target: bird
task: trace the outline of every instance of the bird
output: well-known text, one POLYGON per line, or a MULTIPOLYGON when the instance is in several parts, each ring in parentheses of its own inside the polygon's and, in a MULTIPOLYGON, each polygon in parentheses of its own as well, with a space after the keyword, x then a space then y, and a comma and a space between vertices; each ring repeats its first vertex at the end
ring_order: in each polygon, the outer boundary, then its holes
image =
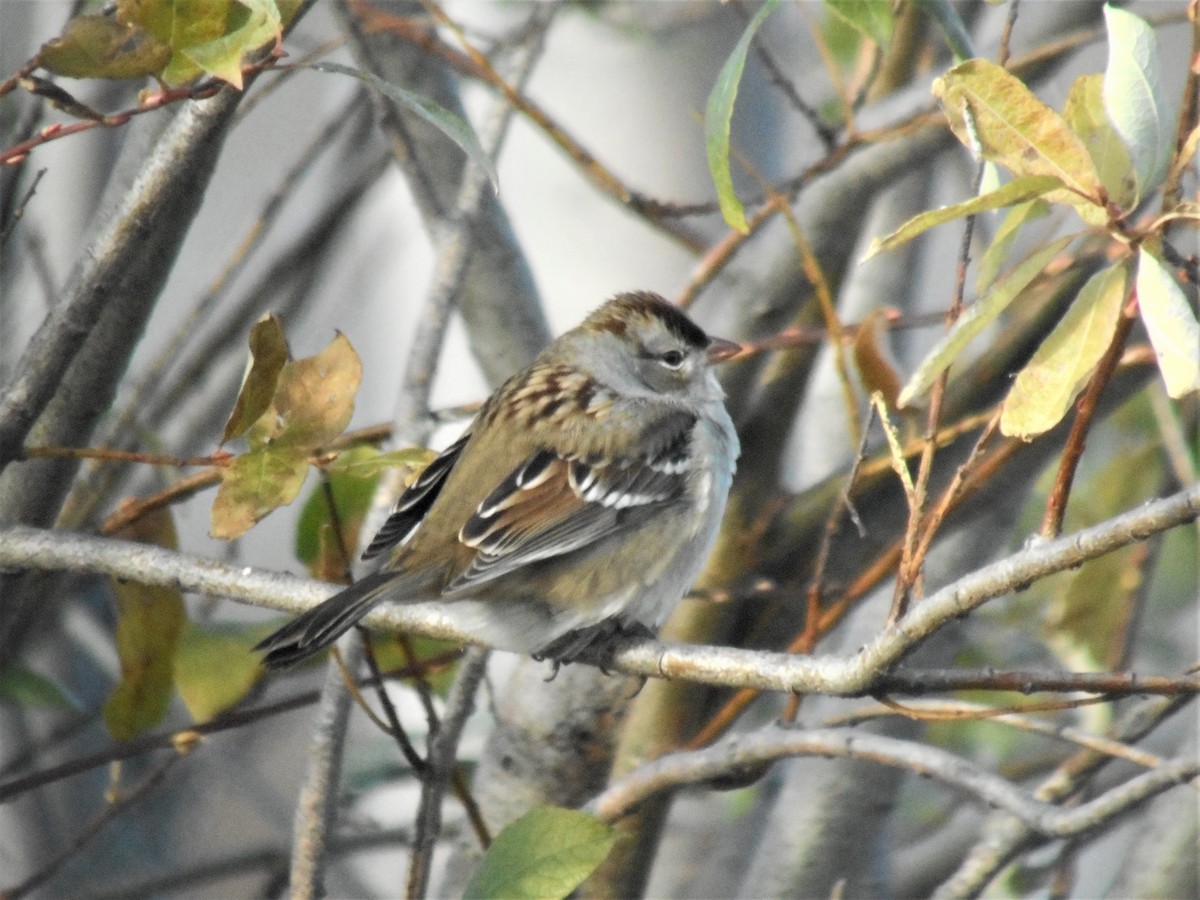
POLYGON ((710 336, 685 313, 657 294, 642 291, 617 294, 546 347, 529 366, 509 378, 485 401, 460 438, 440 453, 402 494, 363 555, 376 569, 266 637, 256 648, 268 669, 288 667, 327 648, 380 602, 407 603, 437 601, 451 622, 486 645, 560 663, 593 658, 617 641, 653 636, 699 575, 718 533, 741 446, 713 368, 741 352, 739 343, 710 336))

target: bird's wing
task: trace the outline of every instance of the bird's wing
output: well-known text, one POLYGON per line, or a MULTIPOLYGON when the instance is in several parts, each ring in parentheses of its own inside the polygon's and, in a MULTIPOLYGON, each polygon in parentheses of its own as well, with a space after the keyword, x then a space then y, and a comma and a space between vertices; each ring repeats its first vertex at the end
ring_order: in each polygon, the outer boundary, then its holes
POLYGON ((691 436, 697 418, 691 413, 673 411, 657 420, 640 445, 650 449, 645 454, 611 459, 579 458, 551 448, 535 451, 480 503, 458 534, 462 544, 476 551, 471 563, 446 586, 445 594, 461 593, 527 565, 575 551, 640 524, 657 509, 680 498, 686 490, 691 436))
POLYGON ((457 462, 470 436, 469 428, 466 433, 435 458, 423 471, 414 483, 400 495, 393 510, 362 555, 362 560, 368 560, 404 544, 412 537, 439 495, 451 471, 457 462))

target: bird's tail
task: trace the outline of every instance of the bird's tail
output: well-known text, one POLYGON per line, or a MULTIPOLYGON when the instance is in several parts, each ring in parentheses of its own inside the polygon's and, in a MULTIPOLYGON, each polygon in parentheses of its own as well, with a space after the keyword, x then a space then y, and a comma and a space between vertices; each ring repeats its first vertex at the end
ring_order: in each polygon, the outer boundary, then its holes
POLYGON ((255 646, 254 650, 264 652, 263 662, 266 668, 275 669, 291 666, 329 647, 344 633, 363 618, 375 605, 385 599, 385 595, 404 595, 403 589, 393 590, 398 587, 396 572, 380 571, 368 575, 304 613, 270 635, 255 646))

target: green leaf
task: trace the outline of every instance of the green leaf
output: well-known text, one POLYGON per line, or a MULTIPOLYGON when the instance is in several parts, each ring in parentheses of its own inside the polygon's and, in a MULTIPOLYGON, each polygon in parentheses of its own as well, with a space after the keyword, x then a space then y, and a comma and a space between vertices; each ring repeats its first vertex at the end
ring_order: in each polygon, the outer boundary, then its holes
POLYGON ((165 714, 174 695, 172 661, 177 641, 185 620, 183 602, 179 590, 131 582, 113 581, 119 617, 116 632, 116 644, 121 670, 120 681, 105 703, 103 713, 109 731, 116 740, 128 740, 159 723, 165 714))
POLYGON ((895 16, 893 12, 891 0, 825 0, 825 5, 828 12, 859 33, 882 47, 886 47, 890 41, 893 29, 895 16))
POLYGON ((249 336, 250 361, 234 406, 223 432, 222 444, 239 437, 268 410, 275 394, 280 374, 290 356, 287 343, 280 320, 272 314, 267 314, 254 325, 249 336))
POLYGON ((51 680, 19 664, 14 664, 0 671, 0 705, 6 704, 23 708, 39 708, 78 711, 82 708, 80 704, 72 699, 64 690, 51 680))
POLYGON ((1143 246, 1139 248, 1137 282, 1139 312, 1149 334, 1169 396, 1177 399, 1193 391, 1200 391, 1200 325, 1185 295, 1169 270, 1143 246))
POLYGON ((901 393, 897 403, 902 409, 917 397, 925 393, 933 383, 955 360, 970 341, 1007 308, 1040 273, 1047 263, 1073 240, 1073 236, 1064 236, 1029 256, 1009 274, 994 285, 988 294, 978 300, 964 312, 921 362, 901 393))
POLYGON ((1099 177, 1111 201, 1124 210, 1130 209, 1136 203, 1137 183, 1129 153, 1110 121, 1104 105, 1102 76, 1095 74, 1082 76, 1075 81, 1068 95, 1063 114, 1067 123, 1083 141, 1096 168, 1099 177))
POLYGON ((191 45, 182 49, 184 56, 207 73, 223 80, 239 90, 243 88, 242 63, 245 56, 281 38, 282 34, 281 15, 273 0, 236 0, 249 11, 241 24, 208 41, 191 45))
MULTIPOLYGON (((402 636, 412 653, 412 662, 419 663, 452 654, 456 657, 456 661, 435 671, 428 671, 422 677, 438 696, 446 697, 458 671, 457 658, 462 650, 462 644, 414 634, 402 636)), ((384 633, 373 635, 372 644, 378 665, 383 672, 402 669, 408 664, 409 658, 398 635, 384 633)), ((407 677, 406 682, 412 683, 415 679, 407 677)))
POLYGON ((496 837, 464 891, 466 898, 564 898, 593 872, 607 856, 616 840, 612 827, 585 813, 554 807, 540 807, 532 810, 504 828, 496 837))
POLYGON ((441 131, 463 150, 472 161, 486 172, 496 191, 499 191, 498 175, 494 163, 482 147, 473 129, 461 118, 433 101, 387 82, 372 73, 334 63, 323 62, 309 65, 310 69, 346 75, 364 81, 386 96, 422 118, 441 131))
POLYGON ((1113 265, 1093 275, 1084 286, 1062 319, 1018 375, 1004 403, 1000 424, 1002 433, 1028 440, 1049 430, 1062 420, 1110 344, 1119 320, 1127 292, 1127 271, 1124 265, 1113 265))
MULTIPOLYGON (((128 740, 159 723, 165 714, 174 695, 172 662, 179 636, 186 621, 182 595, 177 589, 112 579, 118 614, 115 640, 120 666, 120 680, 104 705, 103 714, 110 733, 116 740, 128 740)), ((119 535, 141 542, 174 549, 178 544, 170 510, 160 508, 140 518, 119 535)))
MULTIPOLYGON (((328 490, 323 483, 312 491, 302 508, 297 526, 295 551, 298 558, 305 563, 313 577, 325 579, 334 577, 345 569, 345 561, 340 559, 326 560, 321 559, 323 551, 336 549, 333 543, 322 541, 322 531, 332 529, 334 523, 329 506, 330 493, 336 508, 337 522, 350 555, 358 543, 359 531, 369 509, 378 479, 377 473, 360 473, 347 463, 346 468, 331 472, 327 467, 328 490)), ((338 457, 367 458, 380 456, 375 448, 359 447, 345 452, 338 457)))
POLYGON ((381 452, 372 448, 355 448, 369 452, 347 452, 339 454, 334 460, 324 466, 325 470, 332 473, 342 472, 360 477, 374 477, 389 469, 400 467, 419 470, 428 465, 437 455, 436 451, 419 447, 410 447, 391 451, 381 452))
POLYGON ((1018 79, 996 64, 980 59, 974 59, 957 66, 933 84, 933 92, 941 103, 951 128, 962 143, 988 160, 1002 165, 1016 176, 1054 176, 1073 191, 1072 202, 1100 205, 1100 180, 1087 149, 1058 113, 1043 103, 1018 79))
POLYGON ((200 626, 188 623, 183 631, 176 649, 173 671, 176 688, 194 721, 202 723, 235 706, 249 693, 264 671, 259 657, 250 651, 258 640, 243 629, 226 626, 200 626))
POLYGON ((353 414, 354 400, 362 375, 361 361, 344 335, 339 334, 316 356, 285 363, 278 375, 274 395, 267 409, 246 431, 250 449, 222 471, 222 482, 211 510, 211 535, 226 540, 238 537, 277 507, 291 503, 299 493, 307 475, 310 455, 343 432, 353 414))
POLYGON ((882 252, 889 251, 911 240, 932 227, 963 217, 1033 199, 1062 186, 1062 181, 1052 176, 1027 176, 1016 180, 992 192, 958 203, 923 212, 907 221, 886 237, 874 239, 863 259, 865 261, 882 252))
POLYGON ((136 79, 161 72, 171 57, 172 49, 141 29, 102 15, 85 15, 72 18, 66 25, 62 35, 44 44, 40 52, 42 67, 61 76, 76 78, 136 79))
POLYGON ((1159 85, 1157 41, 1154 32, 1146 22, 1132 13, 1106 4, 1104 11, 1108 36, 1109 54, 1103 82, 1103 98, 1108 117, 1129 152, 1136 175, 1138 199, 1146 197, 1162 183, 1174 146, 1174 121, 1159 85))
POLYGON ((953 5, 947 0, 914 0, 914 5, 923 11, 940 26, 944 37, 956 60, 961 61, 977 56, 970 33, 953 5))
POLYGON ((222 471, 222 481, 211 510, 211 535, 215 538, 229 540, 242 536, 255 524, 278 507, 289 504, 297 497, 309 472, 308 452, 295 446, 278 446, 266 444, 238 457, 222 471))
POLYGON ((1038 199, 1014 206, 1005 217, 997 229, 990 244, 980 258, 976 282, 976 292, 980 295, 984 294, 994 281, 1007 257, 1008 250, 1024 225, 1048 215, 1050 207, 1044 200, 1038 199))
POLYGON ((724 219, 730 227, 742 233, 748 232, 744 208, 734 189, 730 165, 730 137, 732 116, 745 61, 755 33, 778 4, 780 0, 767 0, 747 25, 735 48, 722 66, 707 102, 705 116, 705 141, 710 173, 713 180, 724 219))
POLYGON ((186 48, 217 39, 227 32, 230 26, 229 18, 234 9, 244 15, 247 10, 234 0, 117 0, 117 17, 119 21, 140 27, 171 48, 172 57, 159 76, 166 84, 179 85, 191 81, 202 74, 203 70, 183 53, 186 48))

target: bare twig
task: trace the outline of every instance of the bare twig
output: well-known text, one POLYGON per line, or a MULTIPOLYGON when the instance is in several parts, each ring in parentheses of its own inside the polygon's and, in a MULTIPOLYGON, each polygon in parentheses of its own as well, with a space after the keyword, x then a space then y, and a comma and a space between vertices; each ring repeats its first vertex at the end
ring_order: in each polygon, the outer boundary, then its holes
POLYGON ((117 800, 109 805, 85 824, 64 848, 24 881, 4 890, 4 896, 13 900, 25 896, 55 876, 82 848, 99 834, 107 825, 126 812, 137 802, 159 785, 174 766, 188 751, 182 747, 178 752, 163 760, 141 781, 117 800))
POLYGON ((465 656, 457 678, 446 703, 446 713, 437 732, 431 736, 428 758, 429 766, 422 784, 421 800, 417 813, 416 831, 405 895, 408 899, 424 897, 427 893, 433 850, 441 832, 441 806, 443 795, 455 769, 458 744, 464 726, 474 707, 474 698, 486 670, 488 652, 473 647, 465 656))
POLYGON ((1053 487, 1047 501, 1040 532, 1043 537, 1051 538, 1060 534, 1074 476, 1083 453, 1086 439, 1103 393, 1110 381, 1124 350, 1126 342, 1136 320, 1136 312, 1130 304, 1123 312, 1114 331, 1111 341, 1077 404, 1077 410, 1063 451, 1053 487))
POLYGON ((732 776, 783 758, 812 755, 825 757, 862 759, 904 768, 944 783, 986 804, 1004 809, 1039 834, 1063 838, 1108 824, 1129 809, 1200 774, 1200 760, 1172 760, 1129 780, 1078 807, 1066 809, 1033 798, 1004 779, 979 769, 967 760, 937 748, 851 729, 824 729, 804 730, 773 726, 752 733, 729 736, 710 748, 667 755, 647 764, 605 790, 589 807, 602 819, 613 822, 658 792, 732 776))

